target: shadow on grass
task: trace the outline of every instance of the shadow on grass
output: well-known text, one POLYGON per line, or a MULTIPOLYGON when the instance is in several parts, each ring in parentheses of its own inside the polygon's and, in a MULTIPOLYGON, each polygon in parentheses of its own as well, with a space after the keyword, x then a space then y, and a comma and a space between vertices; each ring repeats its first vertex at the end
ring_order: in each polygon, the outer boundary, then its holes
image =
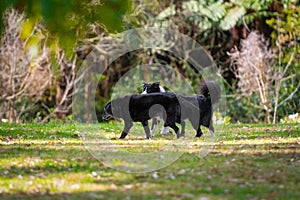
MULTIPOLYGON (((263 126, 255 127, 234 126, 219 136, 221 140, 214 145, 214 149, 204 158, 197 158, 197 150, 209 147, 202 143, 196 144, 191 148, 185 149, 183 156, 168 166, 156 172, 135 174, 120 172, 107 167, 96 159, 86 150, 84 145, 74 132, 74 127, 66 125, 47 125, 45 129, 44 125, 29 125, 13 127, 7 124, 4 128, 0 128, 0 140, 4 143, 0 147, 0 199, 146 199, 199 199, 204 196, 208 199, 265 199, 299 199, 300 195, 299 191, 300 181, 298 174, 300 173, 300 153, 299 134, 296 127, 284 125, 283 129, 263 126), (60 185, 56 185, 55 180, 65 181, 66 186, 62 189, 60 185), (32 185, 25 186, 31 177, 35 177, 32 185), (15 188, 11 187, 10 182, 17 184, 15 188)), ((150 148, 150 151, 155 150, 160 145, 148 144, 147 140, 126 140, 119 143, 119 145, 124 145, 124 151, 135 153, 142 148, 150 148)), ((110 152, 115 146, 108 142, 102 144, 103 152, 110 152)))
MULTIPOLYGON (((10 178, 15 177, 21 174, 28 175, 34 175, 38 173, 43 172, 45 175, 53 173, 63 173, 87 171, 97 170, 100 168, 104 167, 103 163, 92 156, 85 148, 82 144, 73 145, 66 145, 62 148, 61 146, 41 145, 32 145, 28 147, 21 145, 14 145, 0 146, 0 160, 2 160, 2 164, 0 167, 0 173, 2 177, 10 178), (5 159, 7 163, 3 163, 5 159)), ((204 158, 205 162, 210 163, 210 159, 213 163, 217 157, 223 157, 228 160, 230 156, 242 157, 249 160, 258 158, 271 160, 273 158, 290 158, 294 157, 299 159, 300 145, 296 143, 283 143, 243 144, 230 144, 224 145, 220 144, 216 144, 214 149, 208 156, 204 158)), ((112 150, 108 144, 105 149, 101 148, 101 155, 113 155, 112 150)), ((196 156, 198 146, 194 146, 194 151, 190 149, 181 153, 191 153, 190 156, 196 156)), ((140 145, 136 143, 132 143, 132 148, 140 148, 140 145)), ((201 145, 201 148, 206 148, 206 145, 201 145)), ((180 159, 174 163, 181 162, 182 161, 180 159)), ((159 162, 159 160, 153 160, 153 162, 159 162)), ((146 155, 148 154, 141 153, 141 155, 146 155)), ((198 164, 193 162, 190 164, 198 164)), ((118 158, 121 159, 118 153, 118 158)))

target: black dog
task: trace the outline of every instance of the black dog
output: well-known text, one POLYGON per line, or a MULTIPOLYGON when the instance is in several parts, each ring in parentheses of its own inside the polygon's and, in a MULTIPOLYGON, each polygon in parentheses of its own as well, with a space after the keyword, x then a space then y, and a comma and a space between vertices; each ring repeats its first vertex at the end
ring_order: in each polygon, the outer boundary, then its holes
MULTIPOLYGON (((202 81, 200 85, 199 90, 200 95, 196 97, 190 96, 176 95, 180 103, 180 111, 181 112, 177 113, 176 122, 181 124, 182 129, 181 130, 181 136, 184 136, 185 128, 185 124, 184 120, 188 119, 191 123, 193 127, 197 132, 196 137, 201 137, 202 133, 200 126, 202 125, 208 128, 210 132, 211 136, 214 136, 214 128, 212 124, 212 120, 213 112, 212 105, 219 101, 220 97, 220 93, 221 91, 219 85, 214 81, 205 80, 207 81, 202 81)), ((160 89, 159 82, 156 82, 152 84, 144 84, 144 91, 151 92, 155 92, 160 89)), ((158 123, 154 118, 152 126, 152 130, 158 123)))
POLYGON ((103 119, 108 120, 115 117, 124 119, 125 125, 120 138, 125 138, 133 124, 131 122, 141 122, 143 125, 148 139, 150 136, 150 131, 148 125, 148 120, 154 116, 162 114, 165 120, 165 126, 169 126, 174 130, 177 135, 177 138, 184 135, 185 124, 184 120, 188 119, 191 123, 193 127, 197 132, 196 137, 201 137, 202 133, 200 126, 202 125, 208 128, 212 136, 214 136, 214 128, 212 124, 212 118, 213 112, 212 105, 220 99, 220 86, 214 81, 205 81, 200 84, 200 96, 190 96, 176 95, 172 93, 157 93, 137 95, 126 96, 122 98, 118 98, 107 104, 104 111, 103 119), (181 123, 182 129, 181 135, 179 129, 175 123, 181 123), (159 105, 161 106, 154 106, 159 105))
POLYGON ((148 120, 158 115, 162 115, 164 119, 166 126, 170 126, 176 133, 179 139, 180 135, 179 129, 176 125, 176 119, 180 111, 178 109, 180 108, 178 100, 175 94, 171 93, 153 93, 149 94, 137 94, 123 97, 115 99, 108 103, 105 107, 103 115, 103 119, 108 120, 115 118, 123 118, 125 125, 120 138, 121 139, 125 138, 133 124, 133 122, 141 122, 144 128, 147 138, 150 138, 150 130, 148 126, 148 120))

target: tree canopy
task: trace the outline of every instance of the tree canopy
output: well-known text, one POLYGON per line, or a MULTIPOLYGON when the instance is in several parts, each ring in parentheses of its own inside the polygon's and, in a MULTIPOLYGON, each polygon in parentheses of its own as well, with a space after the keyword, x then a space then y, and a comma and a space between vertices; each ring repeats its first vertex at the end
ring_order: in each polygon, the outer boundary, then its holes
MULTIPOLYGON (((0 13, 3 17, 0 29, 2 36, 2 61, 8 63, 4 59, 14 58, 19 55, 5 56, 5 40, 11 36, 6 30, 8 28, 6 11, 12 8, 24 18, 15 36, 20 39, 16 45, 21 45, 22 55, 39 57, 43 55, 43 49, 47 49, 47 60, 51 62, 51 70, 52 80, 40 103, 45 106, 48 113, 63 105, 69 108, 71 101, 64 97, 72 94, 75 73, 82 61, 99 42, 107 42, 103 46, 108 49, 117 48, 115 34, 130 29, 148 27, 168 28, 184 34, 199 43, 213 58, 225 83, 229 102, 228 106, 229 114, 233 120, 254 121, 271 121, 270 116, 274 116, 273 122, 277 121, 277 115, 281 118, 293 112, 299 112, 299 101, 295 100, 300 97, 298 92, 300 79, 298 75, 300 71, 299 61, 300 49, 299 44, 300 16, 300 6, 298 1, 288 0, 259 0, 168 0, 164 1, 154 0, 74 0, 44 0, 40 1, 28 0, 1 0, 0 5, 0 13), (258 41, 266 41, 256 43, 256 47, 272 54, 272 58, 261 77, 269 77, 264 91, 267 104, 260 100, 262 97, 258 90, 245 98, 239 92, 244 90, 239 86, 244 85, 240 79, 241 62, 238 62, 243 52, 254 52, 246 49, 251 45, 243 45, 252 32, 257 33, 258 41), (237 53, 235 57, 230 56, 233 52, 237 53), (61 100, 67 100, 63 104, 61 100)), ((96 97, 97 105, 97 111, 101 114, 104 104, 110 96, 110 91, 114 84, 127 72, 138 65, 147 64, 153 62, 171 66, 189 80, 195 88, 199 75, 193 70, 194 66, 177 58, 169 52, 145 49, 138 51, 130 52, 119 58, 110 65, 111 69, 104 72, 101 76, 96 97)), ((28 64, 24 67, 27 74, 32 68, 32 64, 28 64)), ((8 67, 15 67, 5 64, 8 68, 2 71, 11 72, 8 67)), ((0 109, 6 103, 0 102, 0 109)), ((264 63, 261 59, 254 63, 264 63)), ((245 69, 246 74, 250 73, 249 69, 245 69)), ((252 58, 250 54, 244 58, 252 58)), ((247 84, 250 80, 244 80, 247 84)), ((252 59, 243 59, 248 61, 252 59)))
MULTIPOLYGON (((124 16, 129 10, 131 4, 129 0, 116 0, 112 1, 108 0, 103 1, 97 0, 90 1, 90 0, 75 1, 71 0, 43 0, 39 1, 31 0, 4 0, 0 2, 0 13, 2 16, 6 9, 13 6, 20 11, 25 11, 27 18, 23 28, 24 38, 30 34, 35 23, 42 21, 53 37, 58 37, 60 43, 67 51, 70 55, 78 40, 85 38, 89 35, 89 31, 94 24, 98 24, 104 27, 109 32, 114 33, 119 32, 124 30, 123 22, 122 20, 124 16)), ((3 23, 0 24, 0 31, 2 32, 4 27, 3 23)))

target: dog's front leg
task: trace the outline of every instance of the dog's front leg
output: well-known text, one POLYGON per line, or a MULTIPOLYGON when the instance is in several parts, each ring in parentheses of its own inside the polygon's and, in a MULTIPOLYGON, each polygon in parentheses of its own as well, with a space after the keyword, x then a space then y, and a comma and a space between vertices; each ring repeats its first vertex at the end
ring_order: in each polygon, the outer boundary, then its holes
POLYGON ((209 130, 211 137, 215 137, 214 128, 212 124, 212 121, 209 127, 209 130))
POLYGON ((197 133, 195 137, 201 137, 203 133, 200 127, 200 125, 197 130, 197 133))
POLYGON ((133 125, 133 123, 128 121, 123 122, 125 123, 125 125, 121 135, 119 139, 124 139, 127 135, 129 132, 129 131, 133 125))
POLYGON ((181 123, 181 137, 184 137, 185 133, 185 125, 186 125, 185 121, 182 120, 181 123))
POLYGON ((144 130, 146 134, 146 138, 149 139, 150 137, 150 130, 148 125, 148 121, 143 121, 145 122, 141 122, 143 126, 144 130))

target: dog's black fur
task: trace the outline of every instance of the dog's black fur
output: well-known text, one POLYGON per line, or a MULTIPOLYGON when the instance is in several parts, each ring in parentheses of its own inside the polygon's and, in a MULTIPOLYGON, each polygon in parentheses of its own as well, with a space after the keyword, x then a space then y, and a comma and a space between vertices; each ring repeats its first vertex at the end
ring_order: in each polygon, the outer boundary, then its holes
POLYGON ((184 135, 185 124, 184 120, 188 119, 191 123, 193 127, 197 132, 196 137, 201 137, 202 133, 200 126, 202 125, 208 128, 212 136, 214 133, 214 128, 212 122, 212 118, 213 112, 212 105, 220 99, 220 86, 214 81, 205 81, 200 84, 200 91, 201 95, 197 96, 188 96, 178 95, 171 93, 156 93, 136 95, 127 96, 113 100, 106 105, 104 110, 103 119, 108 120, 114 118, 124 118, 125 126, 120 137, 121 139, 125 138, 133 124, 132 122, 141 122, 146 133, 146 137, 150 138, 150 131, 148 125, 148 120, 154 116, 162 113, 165 120, 165 126, 169 126, 174 130, 177 135, 177 138, 184 135), (180 135, 179 129, 176 125, 176 123, 181 123, 182 131, 180 135), (159 106, 153 106, 155 105, 161 105, 159 106))
POLYGON ((219 85, 216 81, 206 80, 200 83, 199 87, 199 91, 200 95, 196 97, 192 96, 187 96, 177 95, 180 101, 181 109, 181 120, 182 129, 181 136, 184 136, 184 125, 185 125, 182 121, 188 119, 191 123, 193 127, 196 131, 196 137, 201 137, 203 133, 200 126, 205 126, 209 129, 211 136, 214 136, 214 129, 212 121, 213 113, 213 104, 217 103, 220 99, 221 95, 221 90, 219 85))
POLYGON ((177 98, 175 94, 171 93, 153 93, 149 94, 136 94, 115 99, 108 103, 105 107, 103 115, 103 119, 108 120, 115 118, 121 118, 124 120, 125 126, 119 139, 125 138, 133 124, 132 122, 141 122, 143 126, 146 133, 146 137, 150 139, 150 130, 148 126, 148 120, 158 114, 162 114, 166 125, 171 127, 177 134, 177 137, 180 137, 179 129, 176 125, 176 120, 179 107, 178 108, 179 103, 177 98))

